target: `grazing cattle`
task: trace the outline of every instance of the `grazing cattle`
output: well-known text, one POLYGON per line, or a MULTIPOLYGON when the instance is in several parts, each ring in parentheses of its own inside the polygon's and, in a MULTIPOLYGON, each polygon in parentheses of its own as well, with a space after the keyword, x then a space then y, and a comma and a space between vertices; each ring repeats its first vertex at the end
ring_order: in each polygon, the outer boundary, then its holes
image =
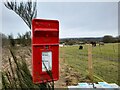
POLYGON ((96 42, 90 42, 94 48, 96 46, 96 42))
POLYGON ((83 49, 83 46, 79 46, 79 49, 83 49))

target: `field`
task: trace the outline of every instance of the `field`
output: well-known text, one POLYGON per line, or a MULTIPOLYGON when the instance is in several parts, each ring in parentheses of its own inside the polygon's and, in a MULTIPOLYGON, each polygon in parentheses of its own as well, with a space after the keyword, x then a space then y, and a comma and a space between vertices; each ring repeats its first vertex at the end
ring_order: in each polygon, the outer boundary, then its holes
MULTIPOLYGON (((80 82, 90 82, 90 80, 88 77, 88 45, 87 44, 83 45, 83 50, 79 50, 79 45, 68 46, 60 47, 60 56, 59 60, 60 66, 60 71, 59 80, 57 81, 55 81, 55 87, 60 88, 65 88, 70 85, 75 85, 80 82)), ((94 78, 94 82, 103 81, 105 81, 109 83, 114 83, 119 84, 118 79, 118 61, 120 58, 118 58, 119 54, 118 56, 118 46, 119 44, 115 43, 117 44, 106 44, 102 46, 97 45, 96 47, 92 47, 92 52, 93 68, 94 74, 93 72, 94 78)), ((26 46, 24 47, 20 46, 16 46, 14 49, 14 51, 15 55, 19 62, 21 62, 21 60, 23 60, 27 62, 27 65, 31 73, 32 64, 31 51, 31 46, 26 46)), ((7 71, 10 70, 9 65, 9 57, 11 60, 11 62, 14 62, 12 57, 8 49, 9 48, 2 48, 2 69, 3 71, 7 71)), ((31 81, 32 84, 32 80, 28 80, 31 81)), ((14 67, 14 64, 13 65, 14 67)), ((28 83, 29 85, 29 82, 28 83)))
MULTIPOLYGON (((97 45, 96 47, 92 47, 92 56, 93 64, 93 68, 94 74, 93 72, 94 78, 94 82, 103 81, 105 81, 109 83, 117 83, 118 85, 118 59, 119 61, 118 54, 118 46, 119 44, 117 43, 115 44, 106 44, 102 46, 97 45)), ((63 59, 63 63, 67 64, 69 66, 67 67, 72 67, 74 71, 75 72, 79 72, 81 77, 86 78, 88 75, 88 45, 83 45, 84 48, 81 50, 79 50, 79 46, 75 45, 77 46, 69 46, 61 47, 60 50, 60 58, 63 59)))

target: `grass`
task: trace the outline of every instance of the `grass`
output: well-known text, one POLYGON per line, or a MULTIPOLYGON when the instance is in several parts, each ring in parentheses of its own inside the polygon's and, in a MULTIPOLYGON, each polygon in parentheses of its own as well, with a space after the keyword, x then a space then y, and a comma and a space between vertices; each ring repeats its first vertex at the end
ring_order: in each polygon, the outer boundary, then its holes
MULTIPOLYGON (((95 75, 107 82, 110 83, 118 83, 116 84, 120 83, 118 81, 118 46, 119 44, 117 43, 115 44, 106 44, 103 46, 101 46, 97 45, 96 47, 92 47, 92 54, 93 56, 92 61, 93 59, 94 75, 95 75)), ((79 46, 73 46, 61 47, 60 50, 60 58, 64 58, 66 64, 67 63, 70 67, 71 65, 74 69, 74 70, 81 73, 82 77, 85 77, 89 74, 86 72, 88 69, 88 47, 87 45, 83 45, 83 50, 79 50, 79 46)), ((94 82, 97 81, 101 81, 99 80, 95 78, 94 77, 94 82)))
MULTIPOLYGON (((3 83, 2 88, 3 90, 10 89, 31 89, 46 90, 54 90, 54 81, 45 83, 44 82, 40 84, 34 84, 32 80, 32 76, 29 69, 25 59, 22 57, 21 58, 21 59, 16 58, 15 50, 14 48, 10 48, 9 50, 11 55, 13 59, 13 62, 9 57, 8 62, 9 60, 9 66, 10 68, 5 71, 3 69, 2 74, 2 85, 3 83)), ((48 76, 49 74, 52 78, 51 72, 47 70, 48 76)))

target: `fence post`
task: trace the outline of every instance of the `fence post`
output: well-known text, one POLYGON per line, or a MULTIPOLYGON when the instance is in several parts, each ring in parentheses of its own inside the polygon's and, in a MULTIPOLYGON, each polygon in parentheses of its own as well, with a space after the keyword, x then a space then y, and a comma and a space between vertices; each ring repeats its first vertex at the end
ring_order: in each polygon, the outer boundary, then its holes
POLYGON ((91 81, 92 83, 93 81, 93 70, 92 57, 92 45, 90 44, 88 44, 88 69, 89 75, 88 75, 91 81))

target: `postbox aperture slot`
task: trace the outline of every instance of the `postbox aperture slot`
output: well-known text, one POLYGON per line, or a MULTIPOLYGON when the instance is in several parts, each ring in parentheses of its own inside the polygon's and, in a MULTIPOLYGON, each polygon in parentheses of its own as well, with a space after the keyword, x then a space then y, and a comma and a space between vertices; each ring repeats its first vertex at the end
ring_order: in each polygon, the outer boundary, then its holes
POLYGON ((53 32, 54 31, 58 31, 58 29, 54 28, 37 28, 33 31, 37 32, 42 31, 48 31, 46 32, 51 31, 53 32))
POLYGON ((47 70, 52 70, 52 52, 50 51, 46 52, 42 52, 42 72, 45 72, 47 70))
POLYGON ((34 36, 37 37, 57 37, 59 33, 57 32, 59 31, 52 30, 54 31, 50 30, 52 31, 47 30, 49 31, 46 30, 46 31, 41 30, 43 31, 39 30, 35 30, 34 32, 34 36))

